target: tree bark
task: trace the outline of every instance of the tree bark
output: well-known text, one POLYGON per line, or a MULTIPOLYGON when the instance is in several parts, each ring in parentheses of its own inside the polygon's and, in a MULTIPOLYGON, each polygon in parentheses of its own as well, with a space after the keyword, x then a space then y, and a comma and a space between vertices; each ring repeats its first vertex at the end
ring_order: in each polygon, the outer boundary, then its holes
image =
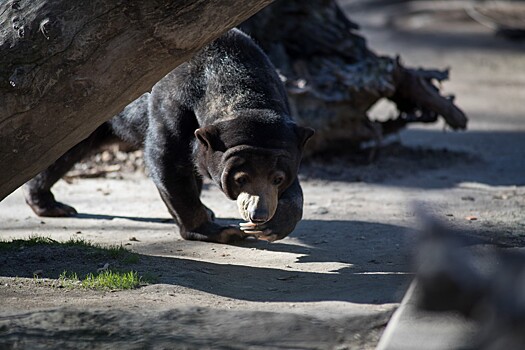
POLYGON ((366 41, 358 32, 358 26, 347 18, 334 0, 279 0, 242 24, 241 28, 251 35, 266 52, 282 76, 290 98, 293 116, 300 124, 314 127, 317 133, 308 143, 310 153, 347 150, 358 146, 363 142, 372 140, 380 141, 384 135, 397 131, 412 122, 435 122, 440 115, 452 129, 465 129, 467 122, 466 116, 453 102, 453 97, 442 96, 435 82, 440 82, 448 78, 448 71, 405 68, 397 58, 378 56, 367 47, 366 41), (380 98, 387 98, 396 103, 399 113, 397 118, 383 122, 373 121, 368 118, 367 112, 380 98))
POLYGON ((177 1, 101 0, 82 1, 50 0, 7 0, 0 5, 0 200, 54 161, 75 144, 86 137, 101 124, 149 89, 166 74, 187 59, 201 47, 269 4, 273 0, 181 0, 177 1))

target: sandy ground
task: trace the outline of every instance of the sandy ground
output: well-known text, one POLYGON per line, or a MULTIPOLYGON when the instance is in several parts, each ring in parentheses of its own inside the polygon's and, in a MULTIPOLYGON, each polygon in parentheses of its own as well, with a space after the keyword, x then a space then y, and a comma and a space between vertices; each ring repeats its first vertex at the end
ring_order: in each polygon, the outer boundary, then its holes
MULTIPOLYGON (((105 245, 121 244, 139 254, 139 261, 129 267, 155 278, 155 283, 132 291, 92 291, 52 288, 49 281, 32 279, 34 270, 43 270, 43 278, 56 278, 62 270, 79 268, 96 270, 104 261, 76 259, 65 252, 51 256, 45 251, 37 251, 23 262, 16 254, 0 253, 0 344, 32 348, 61 345, 67 348, 95 347, 160 348, 292 348, 373 349, 388 319, 400 301, 412 277, 409 255, 417 220, 414 208, 423 207, 451 225, 488 240, 518 247, 525 241, 525 129, 523 110, 525 98, 525 44, 496 39, 487 28, 448 15, 395 28, 384 27, 388 8, 378 13, 356 8, 343 1, 353 20, 360 23, 373 51, 390 55, 401 54, 406 65, 453 68, 446 90, 456 93, 458 103, 470 118, 468 132, 444 132, 442 124, 413 127, 386 141, 392 144, 370 165, 350 156, 307 161, 300 172, 305 198, 304 219, 290 237, 274 243, 248 241, 233 246, 183 241, 169 220, 169 216, 151 181, 141 174, 124 174, 122 179, 78 179, 69 184, 62 180, 53 190, 57 198, 75 207, 81 213, 75 218, 36 218, 25 204, 20 189, 0 203, 0 239, 26 238, 34 234, 64 241, 74 236, 105 245)), ((202 199, 222 221, 238 222, 236 207, 216 187, 206 186, 202 199)), ((381 117, 389 113, 390 106, 383 102, 371 114, 381 117)))

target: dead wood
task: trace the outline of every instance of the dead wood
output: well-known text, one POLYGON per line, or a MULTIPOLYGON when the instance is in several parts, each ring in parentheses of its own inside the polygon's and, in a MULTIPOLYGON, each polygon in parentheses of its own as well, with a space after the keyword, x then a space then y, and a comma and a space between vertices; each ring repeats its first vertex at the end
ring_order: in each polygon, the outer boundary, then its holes
POLYGON ((257 40, 271 58, 282 76, 288 91, 294 116, 299 123, 316 128, 316 135, 309 145, 312 153, 356 147, 366 141, 380 141, 384 135, 395 132, 413 122, 436 122, 440 115, 452 129, 465 129, 467 122, 466 116, 454 103, 453 97, 442 96, 436 83, 448 79, 448 70, 416 69, 403 66, 399 59, 377 55, 368 48, 366 41, 358 32, 358 26, 347 18, 334 0, 319 0, 306 2, 298 0, 280 0, 268 7, 240 26, 257 40), (391 99, 397 106, 399 113, 396 118, 383 122, 370 120, 366 112, 381 98, 391 99))

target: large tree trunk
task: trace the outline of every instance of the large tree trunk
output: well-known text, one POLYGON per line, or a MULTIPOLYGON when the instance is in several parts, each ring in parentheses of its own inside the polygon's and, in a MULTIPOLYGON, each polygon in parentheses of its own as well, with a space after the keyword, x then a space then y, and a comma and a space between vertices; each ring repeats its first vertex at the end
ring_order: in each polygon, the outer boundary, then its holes
POLYGON ((462 129, 466 127, 467 120, 463 112, 454 105, 452 97, 443 97, 434 83, 448 78, 448 71, 405 69, 398 59, 378 56, 367 48, 365 39, 357 33, 358 27, 345 16, 334 0, 280 0, 265 9, 240 26, 262 46, 282 75, 288 91, 295 119, 301 124, 316 128, 316 136, 309 142, 310 152, 317 152, 356 146, 364 141, 379 140, 385 135, 398 130, 411 122, 435 122, 440 114, 452 129, 462 129), (399 115, 396 119, 383 122, 370 121, 366 111, 381 98, 387 98, 395 102, 399 110, 399 115))
POLYGON ((207 43, 269 4, 273 0, 181 0, 177 1, 107 0, 75 1, 59 0, 9 0, 0 2, 0 200, 51 163, 129 103, 151 88, 156 82, 207 43))

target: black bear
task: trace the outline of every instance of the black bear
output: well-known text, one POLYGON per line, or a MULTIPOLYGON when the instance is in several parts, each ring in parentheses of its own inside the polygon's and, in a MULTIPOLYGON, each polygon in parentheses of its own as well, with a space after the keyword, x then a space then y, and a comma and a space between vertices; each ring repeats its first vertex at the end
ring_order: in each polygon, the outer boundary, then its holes
POLYGON ((162 198, 179 229, 182 237, 186 239, 226 243, 251 235, 270 241, 283 238, 293 230, 302 216, 303 197, 297 174, 304 145, 313 134, 313 130, 296 125, 291 119, 286 93, 273 65, 262 51, 249 37, 238 30, 233 29, 207 46, 191 59, 174 70, 157 83, 153 89, 125 108, 121 113, 102 125, 86 139, 71 149, 47 169, 25 184, 26 201, 38 216, 69 216, 77 214, 75 209, 55 200, 50 190, 53 184, 84 156, 116 137, 143 148, 146 164, 162 198), (230 199, 237 201, 240 214, 246 222, 237 227, 220 225, 214 222, 213 212, 203 205, 199 199, 202 186, 202 175, 212 179, 230 199))

